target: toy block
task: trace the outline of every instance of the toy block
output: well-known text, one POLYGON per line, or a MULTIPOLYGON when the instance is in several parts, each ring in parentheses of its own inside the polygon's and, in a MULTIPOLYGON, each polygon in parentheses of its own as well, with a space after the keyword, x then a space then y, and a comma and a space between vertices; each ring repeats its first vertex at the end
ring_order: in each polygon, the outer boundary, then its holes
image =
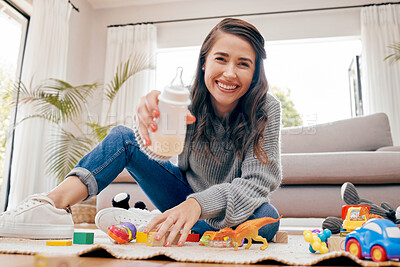
POLYGON ((198 234, 189 234, 186 240, 186 242, 199 242, 200 238, 200 235, 198 234))
POLYGON ((147 246, 151 246, 155 247, 160 246, 164 246, 166 238, 166 235, 165 235, 159 240, 155 240, 156 232, 149 232, 147 236, 147 246))
POLYGON ((136 243, 147 243, 147 237, 149 235, 143 232, 137 232, 136 235, 136 243))
POLYGON ((341 231, 340 233, 340 237, 345 237, 351 232, 347 231, 341 231))
POLYGON ((72 245, 72 240, 53 240, 51 241, 47 241, 46 244, 48 246, 68 246, 72 245))
POLYGON ((79 257, 75 256, 56 255, 52 255, 36 254, 34 258, 34 267, 50 267, 71 266, 77 266, 80 259, 79 257))
POLYGON ((346 237, 336 236, 331 236, 328 240, 328 247, 330 252, 335 251, 345 251, 345 245, 346 237))
POLYGON ((286 231, 278 231, 272 240, 272 242, 279 243, 288 243, 288 232, 286 231))
POLYGON ((73 240, 73 244, 93 244, 94 242, 94 233, 80 232, 75 232, 74 235, 73 240))

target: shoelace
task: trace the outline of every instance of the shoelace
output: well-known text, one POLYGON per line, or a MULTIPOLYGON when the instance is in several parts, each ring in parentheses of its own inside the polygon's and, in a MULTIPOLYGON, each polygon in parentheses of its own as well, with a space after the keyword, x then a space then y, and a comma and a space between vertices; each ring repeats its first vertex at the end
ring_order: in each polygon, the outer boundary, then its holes
POLYGON ((29 198, 30 199, 26 199, 15 208, 11 210, 5 212, 4 214, 9 215, 11 215, 19 212, 29 208, 35 205, 39 202, 38 200, 29 198))

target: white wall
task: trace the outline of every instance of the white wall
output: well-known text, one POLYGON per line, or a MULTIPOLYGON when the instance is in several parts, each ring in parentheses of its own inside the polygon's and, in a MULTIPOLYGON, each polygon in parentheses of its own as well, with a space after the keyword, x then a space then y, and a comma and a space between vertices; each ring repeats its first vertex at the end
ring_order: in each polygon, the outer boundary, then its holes
MULTIPOLYGON (((328 0, 245 0, 207 0, 175 2, 163 4, 132 6, 118 8, 100 9, 93 9, 86 0, 77 2, 80 13, 73 14, 71 18, 70 55, 68 74, 70 81, 86 82, 103 81, 105 59, 107 26, 109 25, 144 22, 215 16, 225 16, 254 13, 310 9, 328 7, 360 5, 389 1, 353 0, 344 0, 340 1, 328 0)), ((256 26, 262 33, 267 41, 279 40, 344 36, 355 36, 360 35, 360 8, 355 8, 345 9, 269 15, 242 17, 256 26)), ((197 46, 201 44, 205 36, 220 19, 205 20, 156 24, 158 32, 158 48, 186 46, 197 46)), ((93 109, 99 111, 100 95, 92 102, 93 109)))

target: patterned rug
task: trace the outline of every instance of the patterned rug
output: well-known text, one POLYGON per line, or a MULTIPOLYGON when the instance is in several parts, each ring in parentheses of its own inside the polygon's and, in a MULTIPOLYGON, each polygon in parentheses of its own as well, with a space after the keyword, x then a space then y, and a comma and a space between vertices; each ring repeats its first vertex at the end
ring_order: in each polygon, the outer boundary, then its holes
MULTIPOLYGON (((107 235, 99 230, 83 230, 86 232, 95 232, 95 243, 92 245, 76 245, 60 247, 52 246, 46 246, 46 241, 42 240, 35 240, 4 238, 0 238, 0 253, 11 254, 21 254, 32 255, 39 254, 65 256, 98 257, 114 257, 120 259, 130 260, 157 259, 161 258, 181 262, 215 263, 238 264, 249 264, 296 265, 308 266, 312 265, 347 266, 400 266, 400 261, 390 261, 379 263, 367 260, 360 260, 354 256, 346 252, 333 252, 325 254, 313 254, 308 251, 308 243, 305 242, 302 235, 289 235, 289 241, 287 244, 279 243, 269 243, 269 247, 265 251, 260 250, 261 244, 253 244, 250 249, 245 250, 243 246, 236 251, 231 248, 216 248, 200 246, 196 243, 187 243, 182 247, 150 247, 145 244, 132 242, 122 245, 115 244, 111 242, 107 235)), ((80 228, 78 231, 83 232, 80 228)))

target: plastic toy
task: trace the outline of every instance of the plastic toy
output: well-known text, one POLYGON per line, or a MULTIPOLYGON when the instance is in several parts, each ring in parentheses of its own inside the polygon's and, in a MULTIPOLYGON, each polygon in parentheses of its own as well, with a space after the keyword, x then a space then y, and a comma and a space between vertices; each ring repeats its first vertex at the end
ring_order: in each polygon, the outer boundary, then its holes
POLYGON ((345 220, 343 222, 343 227, 342 225, 343 231, 346 231, 350 232, 359 227, 360 227, 368 220, 366 216, 365 215, 361 215, 359 214, 362 207, 349 207, 347 213, 345 220))
MULTIPOLYGON (((397 208, 399 212, 396 213, 396 209, 390 204, 386 202, 382 202, 379 206, 371 201, 367 199, 360 198, 356 188, 351 182, 347 182, 342 185, 341 192, 341 197, 344 202, 348 205, 365 205, 371 208, 368 213, 381 216, 385 219, 388 219, 400 226, 400 207, 397 208)), ((342 218, 331 217, 327 217, 324 221, 322 225, 323 229, 330 229, 334 235, 340 232, 341 227, 345 218, 342 215, 342 218)), ((345 214, 347 215, 347 211, 345 214)))
POLYGON ((72 240, 53 240, 51 241, 47 241, 46 244, 48 246, 68 246, 72 245, 72 240))
POLYGON ((73 238, 73 244, 93 244, 94 242, 94 233, 82 232, 75 232, 73 238))
POLYGON ((218 247, 230 247, 231 245, 231 243, 229 237, 226 237, 222 240, 215 240, 216 231, 206 231, 203 235, 199 241, 199 245, 203 246, 218 247))
POLYGON ((265 217, 257 219, 247 221, 241 224, 234 230, 230 228, 226 228, 222 229, 215 234, 214 239, 221 240, 225 237, 229 237, 231 240, 229 245, 234 246, 234 250, 236 251, 242 242, 241 242, 245 237, 248 241, 248 243, 245 247, 245 249, 249 249, 252 244, 252 240, 259 241, 263 242, 264 245, 259 248, 264 251, 268 246, 268 243, 266 239, 258 235, 258 230, 262 227, 267 224, 274 223, 280 220, 282 216, 278 217, 280 218, 274 219, 270 217, 265 217))
POLYGON ((355 230, 347 235, 345 245, 346 251, 356 256, 360 259, 365 258, 372 258, 373 261, 378 262, 385 261, 388 259, 400 259, 400 229, 392 221, 385 219, 371 219, 358 229, 355 230))
POLYGON ((312 230, 314 231, 309 230, 305 230, 303 233, 304 238, 306 242, 310 243, 309 250, 310 252, 315 253, 318 251, 322 254, 324 254, 328 252, 327 241, 329 237, 331 237, 332 233, 329 229, 325 229, 322 233, 318 230, 312 230))
POLYGON ((136 228, 133 224, 128 222, 125 222, 119 225, 113 225, 109 227, 108 228, 108 234, 116 243, 120 244, 124 244, 136 238, 136 228))

